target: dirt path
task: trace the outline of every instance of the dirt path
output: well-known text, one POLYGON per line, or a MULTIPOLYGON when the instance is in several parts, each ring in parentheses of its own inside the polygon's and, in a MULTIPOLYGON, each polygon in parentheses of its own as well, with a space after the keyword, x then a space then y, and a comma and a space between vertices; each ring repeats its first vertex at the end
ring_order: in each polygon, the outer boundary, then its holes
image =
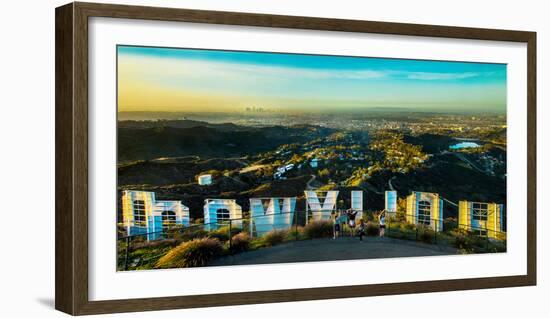
POLYGON ((303 262, 365 259, 422 256, 451 255, 458 254, 454 248, 389 238, 368 237, 361 243, 358 238, 343 237, 335 240, 331 239, 319 239, 291 242, 269 248, 265 248, 232 256, 227 256, 216 260, 210 263, 208 266, 262 264, 277 263, 303 262))
POLYGON ((311 190, 314 188, 311 185, 312 182, 316 180, 316 176, 315 175, 311 175, 311 179, 307 182, 306 186, 306 190, 311 190))
POLYGON ((396 176, 392 176, 388 181, 388 184, 389 188, 391 191, 395 191, 395 189, 392 183, 393 180, 397 178, 396 176))

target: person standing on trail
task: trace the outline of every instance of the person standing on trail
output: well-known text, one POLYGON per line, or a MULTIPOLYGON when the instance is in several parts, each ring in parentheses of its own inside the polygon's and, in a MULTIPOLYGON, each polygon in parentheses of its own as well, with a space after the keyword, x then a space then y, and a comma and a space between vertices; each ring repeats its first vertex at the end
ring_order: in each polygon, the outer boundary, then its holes
POLYGON ((359 213, 356 211, 354 211, 350 209, 350 210, 347 211, 347 215, 349 220, 349 225, 351 232, 351 233, 352 238, 355 234, 355 227, 356 225, 355 220, 355 216, 359 213))
POLYGON ((335 239, 338 237, 341 230, 340 223, 340 215, 339 217, 337 212, 334 216, 333 233, 333 239, 335 239))
POLYGON ((380 226, 379 231, 379 236, 382 237, 385 235, 385 218, 386 212, 384 211, 380 214, 379 218, 379 222, 380 226))
POLYGON ((360 219, 360 222, 358 228, 358 233, 361 243, 363 240, 363 236, 365 236, 366 229, 365 228, 365 223, 363 219, 360 219))

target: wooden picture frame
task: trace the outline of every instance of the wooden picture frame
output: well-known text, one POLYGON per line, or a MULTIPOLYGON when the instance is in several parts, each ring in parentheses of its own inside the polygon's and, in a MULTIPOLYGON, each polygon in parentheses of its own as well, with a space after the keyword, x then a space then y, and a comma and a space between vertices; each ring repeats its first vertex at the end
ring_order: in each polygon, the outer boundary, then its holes
POLYGON ((194 10, 74 2, 56 9, 56 83, 55 87, 56 103, 56 250, 55 309, 74 315, 233 305, 385 295, 536 285, 536 33, 532 32, 411 24, 243 13, 194 10), (88 297, 89 275, 88 268, 88 21, 89 17, 107 17, 121 19, 138 19, 281 28, 373 33, 398 35, 521 42, 527 44, 527 114, 527 212, 527 275, 382 284, 233 293, 99 301, 90 301, 88 297))

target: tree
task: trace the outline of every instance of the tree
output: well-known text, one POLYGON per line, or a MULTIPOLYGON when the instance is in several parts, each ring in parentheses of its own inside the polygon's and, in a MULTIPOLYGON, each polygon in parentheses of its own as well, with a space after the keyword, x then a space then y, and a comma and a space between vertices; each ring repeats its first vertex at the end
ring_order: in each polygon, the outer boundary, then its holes
POLYGON ((396 219, 399 221, 403 221, 405 220, 406 212, 406 198, 398 198, 397 203, 396 219))
POLYGON ((318 171, 318 175, 321 179, 325 180, 329 177, 330 173, 330 171, 326 168, 324 169, 322 169, 318 171))

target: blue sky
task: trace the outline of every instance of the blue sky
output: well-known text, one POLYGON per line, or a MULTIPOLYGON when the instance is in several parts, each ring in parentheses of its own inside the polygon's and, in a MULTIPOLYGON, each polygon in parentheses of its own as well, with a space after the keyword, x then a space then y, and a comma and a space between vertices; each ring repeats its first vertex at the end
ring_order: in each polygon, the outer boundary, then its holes
POLYGON ((506 108, 506 64, 474 63, 335 56, 182 49, 118 46, 119 88, 119 109, 124 110, 180 111, 195 111, 199 109, 210 111, 238 110, 248 106, 262 106, 279 110, 298 111, 353 109, 367 109, 371 107, 392 107, 448 111, 477 110, 504 112, 506 108))

